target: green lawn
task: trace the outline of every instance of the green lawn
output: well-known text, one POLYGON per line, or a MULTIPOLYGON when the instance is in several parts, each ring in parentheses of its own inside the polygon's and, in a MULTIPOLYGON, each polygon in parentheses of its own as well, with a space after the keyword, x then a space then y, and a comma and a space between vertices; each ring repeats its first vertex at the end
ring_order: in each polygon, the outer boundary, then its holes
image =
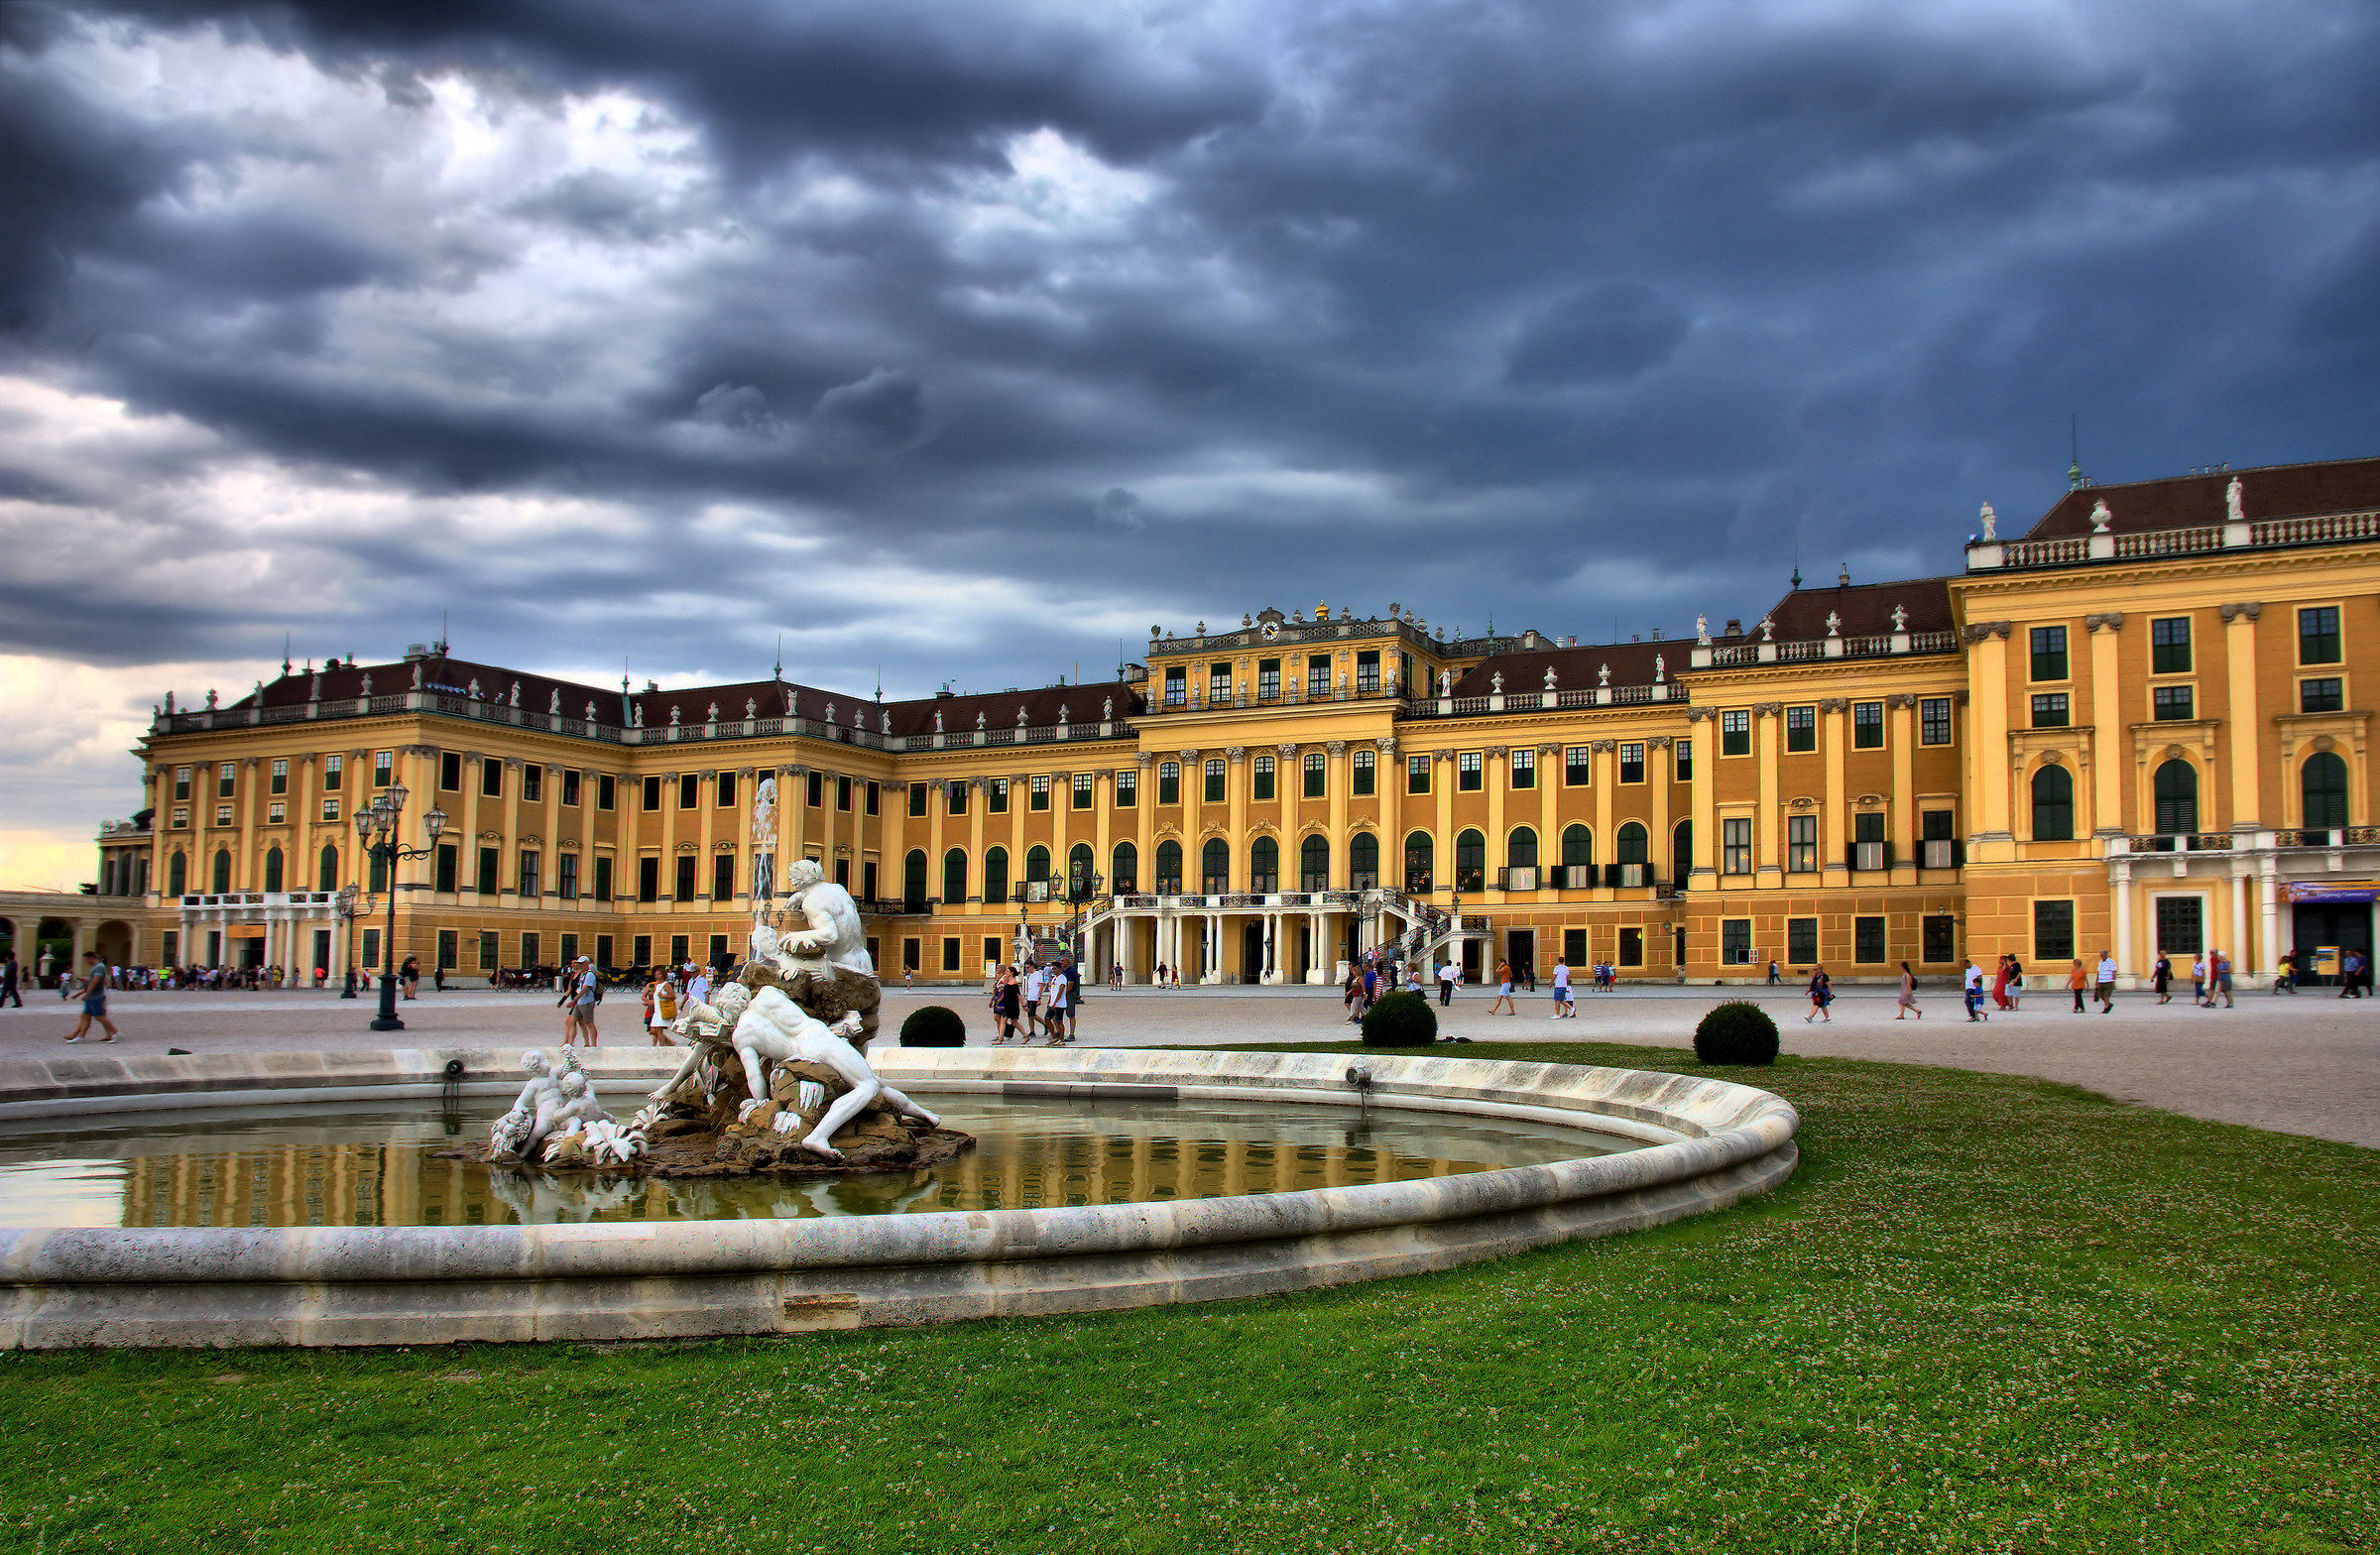
MULTIPOLYGON (((1788 1058, 1763 1078, 1802 1110, 1802 1170, 1781 1192, 1702 1220, 1434 1275, 1300 1297, 1093 1317, 673 1347, 0 1356, 0 1548, 44 1550, 1104 1551, 2364 1550, 2380 1541, 2380 1152, 2167 1117, 2039 1082, 1862 1062, 1788 1058)), ((1476 1045, 1468 1053, 1693 1070, 1689 1054, 1639 1048, 1476 1045)))

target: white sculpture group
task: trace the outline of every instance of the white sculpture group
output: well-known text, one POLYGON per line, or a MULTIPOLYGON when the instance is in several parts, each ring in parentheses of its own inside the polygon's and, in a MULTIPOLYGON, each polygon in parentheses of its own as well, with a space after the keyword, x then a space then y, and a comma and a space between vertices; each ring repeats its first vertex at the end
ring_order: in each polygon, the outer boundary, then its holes
POLYGON ((562 1049, 562 1070, 557 1074, 542 1050, 525 1050, 521 1064, 528 1078, 513 1107, 490 1130, 490 1152, 499 1158, 509 1155, 532 1163, 557 1160, 572 1143, 593 1160, 623 1164, 646 1152, 646 1130, 657 1115, 657 1109, 647 1109, 625 1126, 612 1119, 598 1101, 590 1081, 569 1048, 562 1049))
MULTIPOLYGON (((884 1082, 850 1042, 864 1023, 858 1013, 847 1015, 830 1025, 803 1011, 779 989, 766 986, 755 995, 739 984, 730 984, 717 993, 712 1003, 694 1005, 678 1020, 673 1031, 689 1043, 689 1052, 677 1071, 650 1096, 658 1105, 701 1068, 710 1069, 705 1091, 716 1094, 721 1054, 731 1049, 740 1061, 752 1099, 741 1110, 746 1119, 772 1095, 771 1072, 775 1065, 806 1062, 828 1067, 849 1086, 798 1143, 829 1161, 845 1157, 830 1141, 837 1132, 880 1098, 897 1113, 938 1128, 940 1119, 884 1082)), ((795 1109, 780 1112, 774 1126, 778 1133, 791 1136, 800 1119, 824 1101, 824 1087, 804 1079, 795 1095, 795 1109)))

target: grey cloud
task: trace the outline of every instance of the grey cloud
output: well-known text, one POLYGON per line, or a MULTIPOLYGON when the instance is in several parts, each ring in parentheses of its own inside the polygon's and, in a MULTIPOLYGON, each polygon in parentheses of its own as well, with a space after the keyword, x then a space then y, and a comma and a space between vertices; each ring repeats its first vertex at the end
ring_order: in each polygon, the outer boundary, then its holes
POLYGON ((1665 361, 1685 338, 1690 320, 1683 305, 1640 282, 1613 280, 1577 293, 1545 308, 1521 330, 1506 354, 1506 374, 1513 382, 1531 385, 1615 382, 1631 378, 1665 361))

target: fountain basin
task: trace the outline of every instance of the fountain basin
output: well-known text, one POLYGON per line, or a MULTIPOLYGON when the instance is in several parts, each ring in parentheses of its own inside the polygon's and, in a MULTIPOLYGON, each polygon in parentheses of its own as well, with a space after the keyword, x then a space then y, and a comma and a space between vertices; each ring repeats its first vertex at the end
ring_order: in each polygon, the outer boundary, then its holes
MULTIPOLYGON (((556 1339, 591 1341, 772 1333, 1090 1310, 1262 1295, 1435 1269, 1571 1239, 1636 1229, 1734 1203, 1791 1175, 1798 1116, 1781 1097, 1728 1082, 1627 1070, 1419 1055, 1101 1049, 890 1049, 870 1055, 885 1079, 910 1093, 1146 1102, 1189 1101, 1349 1108, 1351 1061, 1371 1070, 1370 1108, 1579 1130, 1580 1158, 1446 1176, 1269 1194, 1137 1203, 829 1218, 507 1225, 269 1228, 0 1228, 0 1344, 16 1349, 83 1346, 362 1345, 556 1339), (1606 1154, 1614 1136, 1642 1147, 1606 1154)), ((82 1054, 0 1065, 0 1120, 115 1118, 126 1112, 512 1095, 511 1052, 417 1050, 113 1059, 82 1054)), ((583 1059, 607 1097, 654 1084, 676 1065, 672 1050, 600 1049, 583 1059)))

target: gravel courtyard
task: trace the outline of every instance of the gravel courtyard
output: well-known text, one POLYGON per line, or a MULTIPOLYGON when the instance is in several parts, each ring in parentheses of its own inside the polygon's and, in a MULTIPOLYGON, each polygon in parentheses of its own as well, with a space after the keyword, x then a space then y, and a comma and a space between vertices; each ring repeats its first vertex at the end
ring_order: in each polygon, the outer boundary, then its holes
MULTIPOLYGON (((2380 1001, 2342 1001, 2330 992, 2241 994, 2236 1010, 2198 1010, 2185 995, 2162 1008, 2146 993, 2120 995, 2113 1015, 2074 1015, 2063 992, 2028 999, 2021 1011, 1969 1025, 1954 993, 1931 992, 1923 1021, 1896 1021, 1890 994, 1856 988, 1840 993, 1832 1024, 1805 1025, 1806 1004, 1794 989, 1752 992, 1778 1018, 1788 1052, 1914 1063, 2040 1077, 2190 1116, 2380 1147, 2380 1001)), ((199 1053, 396 1046, 550 1044, 561 1024, 550 995, 426 989, 418 1002, 400 1006, 408 1031, 384 1035, 367 1029, 375 1006, 325 993, 117 993, 109 1002, 124 1038, 112 1051, 159 1054, 171 1045, 199 1053)), ((1331 1041, 1351 1037, 1335 990, 1091 990, 1079 1024, 1084 1045, 1210 1045, 1331 1041)), ((1505 1041, 1568 1039, 1684 1047, 1701 1013, 1726 994, 1705 988, 1662 988, 1601 996, 1581 992, 1577 1020, 1553 1022, 1549 994, 1520 995, 1520 1017, 1488 1016, 1489 993, 1466 988, 1442 1017, 1442 1034, 1505 1041)), ((74 1007, 37 990, 22 1009, 0 1009, 0 1054, 17 1057, 67 1052, 58 1040, 73 1023, 74 1007)), ((971 1042, 986 1041, 990 1024, 979 990, 920 988, 886 992, 887 1034, 918 1004, 947 1003, 969 1020, 971 1042)), ((634 999, 614 993, 603 1007, 606 1042, 643 1042, 634 999)))

